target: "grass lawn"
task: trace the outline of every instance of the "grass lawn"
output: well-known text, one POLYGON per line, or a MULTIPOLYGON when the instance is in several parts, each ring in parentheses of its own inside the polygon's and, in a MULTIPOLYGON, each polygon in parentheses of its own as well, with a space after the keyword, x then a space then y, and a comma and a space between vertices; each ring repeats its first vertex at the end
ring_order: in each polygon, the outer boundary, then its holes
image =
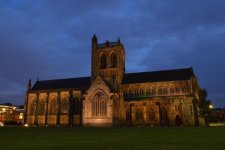
POLYGON ((85 149, 96 150, 94 149, 103 150, 120 150, 132 150, 136 149, 145 150, 143 149, 150 150, 154 149, 158 150, 165 149, 181 150, 185 149, 190 150, 207 150, 205 149, 215 150, 219 149, 221 150, 225 150, 225 126, 222 127, 190 127, 168 128, 67 128, 59 127, 61 128, 53 127, 27 127, 29 128, 21 127, 0 127, 0 150, 15 150, 40 149, 38 150, 51 149, 55 150, 57 149, 68 150, 85 149))

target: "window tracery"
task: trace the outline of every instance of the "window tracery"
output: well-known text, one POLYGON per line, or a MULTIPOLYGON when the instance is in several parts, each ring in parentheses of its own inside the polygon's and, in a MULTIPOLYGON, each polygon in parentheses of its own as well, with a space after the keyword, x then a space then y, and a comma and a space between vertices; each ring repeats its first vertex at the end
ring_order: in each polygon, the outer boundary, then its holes
POLYGON ((150 88, 148 86, 146 90, 146 95, 149 96, 150 96, 150 88))
POLYGON ((28 112, 28 115, 35 115, 35 110, 36 104, 35 100, 36 101, 33 97, 31 100, 30 98, 28 105, 29 103, 28 108, 29 111, 28 112))
POLYGON ((136 111, 136 121, 143 121, 143 113, 142 109, 138 108, 136 111))
POLYGON ((69 105, 68 98, 67 97, 63 97, 61 101, 61 113, 64 114, 68 114, 69 110, 69 105))
POLYGON ((38 115, 44 115, 45 113, 45 99, 43 98, 41 98, 38 104, 38 115))
POLYGON ((170 87, 170 93, 173 94, 174 93, 174 89, 172 85, 170 87))
POLYGON ((175 88, 175 93, 179 93, 180 91, 179 86, 177 84, 175 88))
POLYGON ((50 98, 50 102, 49 106, 50 104, 49 109, 49 114, 54 115, 52 114, 57 114, 57 109, 58 105, 57 101, 55 97, 54 96, 51 100, 50 98))
POLYGON ((151 107, 148 111, 148 117, 149 121, 154 121, 155 119, 155 112, 151 107))
POLYGON ((106 96, 103 92, 99 91, 94 95, 94 96, 92 100, 92 116, 97 117, 102 117, 106 116, 107 112, 106 96))

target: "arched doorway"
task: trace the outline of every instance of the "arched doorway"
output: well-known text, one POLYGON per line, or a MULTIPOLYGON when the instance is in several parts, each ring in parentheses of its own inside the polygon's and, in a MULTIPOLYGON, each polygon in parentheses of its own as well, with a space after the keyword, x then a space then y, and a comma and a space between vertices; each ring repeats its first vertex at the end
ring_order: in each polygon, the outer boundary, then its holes
POLYGON ((175 122, 176 122, 176 126, 181 126, 183 122, 182 121, 181 117, 178 115, 176 115, 175 122))
POLYGON ((170 122, 168 117, 167 110, 165 107, 162 107, 161 112, 161 125, 164 126, 170 126, 170 122))

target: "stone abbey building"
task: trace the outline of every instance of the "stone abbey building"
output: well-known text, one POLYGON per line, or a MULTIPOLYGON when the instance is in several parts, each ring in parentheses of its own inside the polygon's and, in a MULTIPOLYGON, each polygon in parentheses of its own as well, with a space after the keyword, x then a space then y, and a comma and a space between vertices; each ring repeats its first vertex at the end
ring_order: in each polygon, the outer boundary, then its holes
POLYGON ((91 77, 85 77, 62 79, 38 81, 32 86, 29 80, 25 103, 25 112, 24 123, 30 125, 37 125, 88 126, 178 126, 182 125, 185 126, 204 125, 204 119, 199 116, 199 109, 197 104, 199 100, 198 87, 197 79, 192 68, 186 68, 171 70, 167 70, 148 72, 125 73, 125 50, 123 45, 119 39, 115 42, 107 42, 99 44, 95 34, 92 39, 92 52, 91 77))

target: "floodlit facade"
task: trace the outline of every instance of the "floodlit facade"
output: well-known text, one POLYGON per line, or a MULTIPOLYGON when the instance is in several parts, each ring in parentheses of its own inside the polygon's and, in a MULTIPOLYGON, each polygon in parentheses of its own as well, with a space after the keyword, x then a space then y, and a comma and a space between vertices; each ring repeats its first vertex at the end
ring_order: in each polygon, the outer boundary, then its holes
POLYGON ((199 100, 198 93, 198 84, 192 68, 185 68, 179 69, 148 72, 128 73, 125 72, 125 49, 119 38, 116 42, 107 42, 99 44, 95 34, 92 39, 91 77, 84 77, 52 80, 38 81, 32 87, 29 80, 25 103, 25 112, 24 123, 31 125, 42 125, 97 126, 185 126, 204 125, 204 119, 199 117, 199 109, 197 104, 199 100))

